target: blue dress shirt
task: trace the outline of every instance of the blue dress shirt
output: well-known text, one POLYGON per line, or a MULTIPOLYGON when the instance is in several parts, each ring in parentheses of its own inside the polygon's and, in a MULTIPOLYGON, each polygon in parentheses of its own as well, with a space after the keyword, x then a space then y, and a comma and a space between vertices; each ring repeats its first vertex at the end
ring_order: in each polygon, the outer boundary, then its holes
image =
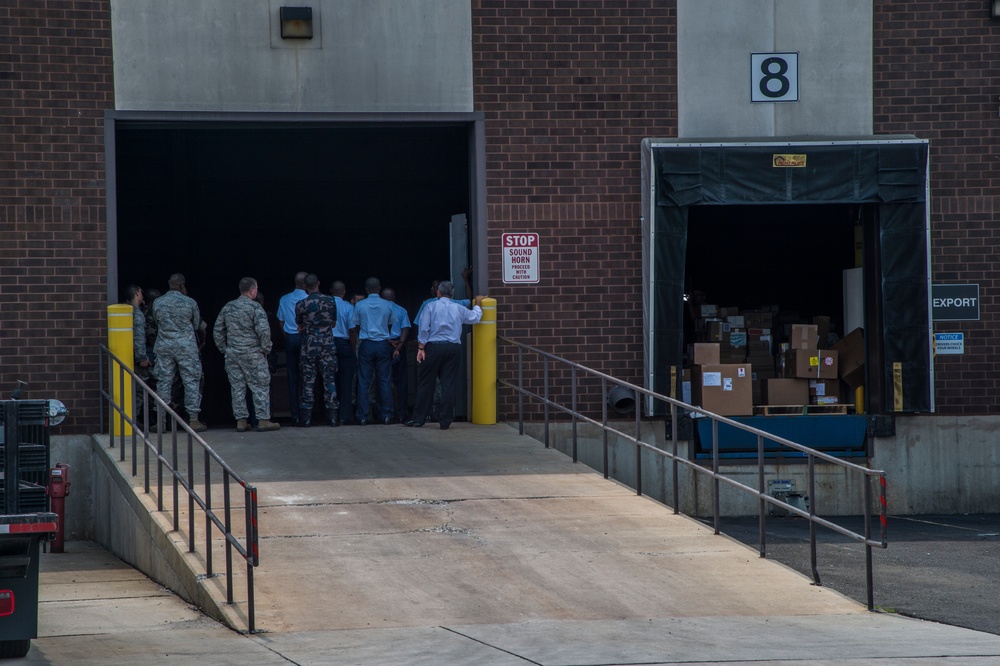
POLYGON ((397 321, 396 315, 389 301, 383 299, 377 294, 368 294, 367 298, 355 305, 352 319, 351 328, 359 328, 359 340, 385 341, 389 339, 391 329, 397 321))
POLYGON ((298 328, 295 316, 295 304, 307 297, 307 292, 302 289, 296 289, 280 298, 277 313, 277 319, 283 323, 283 331, 288 334, 298 334, 298 328))

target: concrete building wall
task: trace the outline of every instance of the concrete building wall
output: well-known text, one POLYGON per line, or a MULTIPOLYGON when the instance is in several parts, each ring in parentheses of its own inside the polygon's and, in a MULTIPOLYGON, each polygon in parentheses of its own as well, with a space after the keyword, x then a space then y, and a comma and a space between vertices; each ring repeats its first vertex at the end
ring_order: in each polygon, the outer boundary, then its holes
POLYGON ((832 2, 826 0, 677 0, 678 137, 682 138, 715 137, 826 136, 870 135, 872 131, 872 0, 851 0, 832 2), (798 65, 798 102, 751 102, 752 71, 750 53, 797 53, 798 65))
MULTIPOLYGON (((898 419, 896 436, 873 439, 873 454, 868 461, 851 460, 871 469, 885 471, 887 480, 886 498, 888 515, 907 515, 937 513, 996 513, 1000 479, 1000 445, 997 441, 1000 420, 995 417, 963 417, 927 416, 898 419)), ((839 466, 821 462, 816 463, 815 496, 810 499, 820 516, 860 515, 864 508, 864 475, 839 466)), ((712 517, 714 480, 681 464, 679 468, 679 511, 688 515, 712 517)), ((673 474, 671 460, 643 450, 641 482, 644 494, 673 506, 673 474)), ((609 476, 630 487, 636 488, 636 445, 612 434, 609 438, 609 476)), ((577 424, 578 461, 603 472, 603 431, 587 424, 577 424)), ((757 496, 721 483, 719 508, 723 516, 749 516, 758 514, 757 496)), ((765 463, 765 479, 791 479, 796 492, 809 496, 807 466, 797 461, 783 464, 765 463)), ((720 474, 754 489, 759 485, 756 461, 734 462, 729 460, 721 463, 720 474)), ((572 456, 573 430, 567 423, 551 423, 549 429, 549 445, 572 456)), ((662 423, 643 423, 639 440, 669 452, 673 450, 662 423)), ((525 426, 525 434, 543 442, 545 438, 544 427, 537 422, 525 426)), ((679 458, 688 459, 690 442, 681 441, 678 450, 679 458)), ((873 512, 878 512, 879 487, 872 481, 873 512)), ((615 425, 622 432, 634 435, 633 423, 615 425)), ((704 470, 711 470, 711 461, 703 460, 704 470)))
POLYGON ((373 112, 472 111, 471 18, 468 0, 315 0, 293 3, 282 0, 111 0, 116 108, 120 110, 373 112), (313 39, 281 39, 278 8, 287 4, 312 7, 314 32, 313 39))

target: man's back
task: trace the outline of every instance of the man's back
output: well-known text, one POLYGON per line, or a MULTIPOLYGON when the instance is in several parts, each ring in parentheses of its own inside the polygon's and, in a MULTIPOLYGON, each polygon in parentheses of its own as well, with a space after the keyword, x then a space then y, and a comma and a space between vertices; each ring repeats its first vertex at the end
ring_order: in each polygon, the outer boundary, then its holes
POLYGON ((271 347, 270 330, 266 315, 261 305, 247 297, 242 296, 224 305, 215 326, 215 340, 221 351, 231 350, 237 352, 269 352, 271 347))
POLYGON ((155 347, 159 348, 165 345, 189 345, 197 346, 195 332, 201 322, 200 314, 197 305, 194 300, 175 290, 172 290, 155 300, 151 308, 157 327, 157 335, 155 347))

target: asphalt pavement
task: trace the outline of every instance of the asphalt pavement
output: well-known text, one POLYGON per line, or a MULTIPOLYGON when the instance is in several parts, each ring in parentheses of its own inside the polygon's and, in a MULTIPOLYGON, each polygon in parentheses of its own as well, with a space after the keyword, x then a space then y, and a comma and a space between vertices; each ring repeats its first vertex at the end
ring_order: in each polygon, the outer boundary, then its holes
MULTIPOLYGON (((873 595, 876 608, 884 611, 1000 635, 1000 579, 996 568, 1000 560, 1000 514, 979 515, 934 515, 890 516, 888 524, 888 548, 873 550, 873 595)), ((866 604, 864 546, 837 533, 819 527, 817 531, 817 568, 822 584, 866 604)), ((807 522, 799 517, 771 517, 766 523, 765 541, 767 556, 812 578, 807 522)), ((758 518, 722 518, 721 530, 754 549, 759 548, 758 518)), ((863 533, 863 518, 838 519, 838 523, 858 533, 863 533)))

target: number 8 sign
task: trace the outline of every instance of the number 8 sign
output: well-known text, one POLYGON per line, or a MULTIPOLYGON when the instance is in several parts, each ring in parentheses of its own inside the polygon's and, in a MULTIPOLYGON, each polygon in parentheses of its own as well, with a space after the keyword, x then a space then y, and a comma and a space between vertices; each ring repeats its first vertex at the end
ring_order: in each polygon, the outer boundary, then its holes
POLYGON ((798 53, 794 52, 784 53, 751 53, 751 102, 793 102, 799 100, 798 87, 798 53))

